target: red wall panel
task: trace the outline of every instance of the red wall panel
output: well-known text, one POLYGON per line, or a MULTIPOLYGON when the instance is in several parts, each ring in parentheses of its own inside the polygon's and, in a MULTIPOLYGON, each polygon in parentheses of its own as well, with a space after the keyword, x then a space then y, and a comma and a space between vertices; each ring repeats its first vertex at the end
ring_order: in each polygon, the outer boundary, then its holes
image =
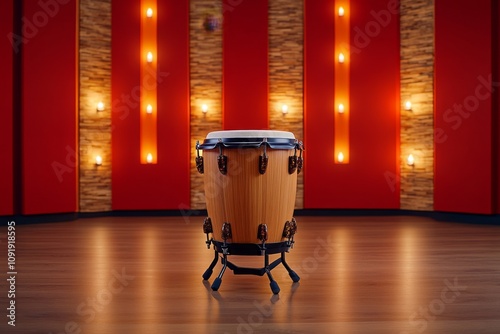
POLYGON ((491 93, 492 63, 491 1, 475 2, 473 6, 467 3, 445 0, 435 2, 435 127, 438 134, 435 139, 435 157, 434 206, 436 211, 445 211, 488 214, 492 212, 492 176, 492 104, 491 93))
POLYGON ((304 177, 304 208, 399 208, 399 188, 387 180, 387 174, 398 176, 399 116, 399 32, 398 15, 393 13, 398 2, 391 1, 392 7, 388 10, 388 2, 384 0, 370 1, 351 1, 351 28, 350 97, 351 102, 350 125, 350 164, 334 164, 334 106, 333 95, 334 65, 333 2, 328 0, 305 0, 305 7, 305 131, 304 142, 306 146, 304 177), (379 20, 382 11, 386 15, 383 21, 379 20))
POLYGON ((173 0, 158 0, 158 73, 156 79, 158 95, 158 164, 140 164, 140 138, 139 115, 140 89, 146 85, 153 85, 153 81, 140 83, 140 0, 113 1, 112 8, 113 23, 112 28, 113 39, 112 44, 112 126, 112 206, 114 210, 157 210, 187 208, 190 204, 190 183, 189 179, 190 165, 189 110, 189 2, 173 0))
POLYGON ((264 129, 268 127, 268 0, 253 1, 233 0, 224 0, 223 10, 224 18, 223 41, 223 125, 224 129, 264 129))
MULTIPOLYGON (((500 215, 500 96, 499 87, 497 86, 494 93, 494 105, 493 114, 496 118, 496 128, 493 132, 496 136, 496 145, 494 148, 493 157, 496 157, 496 164, 494 171, 496 174, 496 213, 500 215)), ((500 5, 497 1, 493 1, 493 6, 495 9, 492 14, 493 18, 494 31, 493 38, 494 51, 493 54, 493 66, 496 71, 496 75, 495 82, 500 82, 500 40, 499 42, 500 34, 500 5)))
MULTIPOLYGON (((13 75, 12 71, 13 65, 13 48, 11 44, 4 39, 0 44, 0 81, 0 161, 3 161, 0 165, 0 215, 13 215, 13 148, 13 102, 12 98, 13 90, 13 75)), ((8 0, 0 2, 0 36, 12 36, 13 30, 13 0, 8 0)))
POLYGON ((23 214, 35 214, 73 212, 77 210, 77 150, 77 102, 76 98, 77 80, 77 39, 77 14, 76 1, 72 0, 64 4, 55 3, 57 7, 44 8, 39 5, 44 2, 32 1, 23 1, 24 16, 23 36, 25 40, 23 52, 22 75, 23 90, 22 105, 22 152, 23 214))

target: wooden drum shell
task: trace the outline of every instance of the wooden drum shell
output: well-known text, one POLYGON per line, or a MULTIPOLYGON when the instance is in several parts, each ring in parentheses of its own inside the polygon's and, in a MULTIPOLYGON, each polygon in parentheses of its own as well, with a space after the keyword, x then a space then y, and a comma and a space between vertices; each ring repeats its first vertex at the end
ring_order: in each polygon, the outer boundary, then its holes
POLYGON ((294 149, 275 149, 267 148, 268 164, 265 174, 259 174, 259 156, 263 153, 263 148, 224 148, 223 154, 227 156, 228 162, 226 176, 219 172, 217 158, 220 154, 218 148, 203 151, 205 196, 208 215, 211 219, 213 228, 213 240, 222 241, 222 225, 226 222, 231 224, 232 238, 227 242, 240 243, 260 243, 257 237, 259 224, 266 224, 268 229, 268 242, 281 242, 285 222, 292 219, 294 210, 297 184, 297 172, 288 174, 288 163, 289 157, 294 155, 294 149))

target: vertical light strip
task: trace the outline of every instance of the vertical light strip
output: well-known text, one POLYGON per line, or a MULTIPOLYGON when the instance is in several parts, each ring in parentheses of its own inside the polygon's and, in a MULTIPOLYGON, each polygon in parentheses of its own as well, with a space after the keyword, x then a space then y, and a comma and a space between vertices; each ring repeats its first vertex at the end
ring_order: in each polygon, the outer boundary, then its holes
POLYGON ((334 83, 334 124, 334 155, 335 163, 344 164, 349 162, 350 155, 349 150, 349 127, 350 105, 349 79, 350 67, 350 36, 349 32, 350 24, 350 0, 335 0, 335 11, 334 28, 335 32, 334 63, 335 76, 334 83))
MULTIPOLYGON (((140 105, 140 160, 142 164, 157 164, 157 92, 156 85, 147 85, 141 84, 142 91, 140 105)), ((157 0, 141 0, 141 33, 140 60, 141 64, 140 83, 150 82, 146 78, 156 77, 158 60, 157 57, 157 0)))

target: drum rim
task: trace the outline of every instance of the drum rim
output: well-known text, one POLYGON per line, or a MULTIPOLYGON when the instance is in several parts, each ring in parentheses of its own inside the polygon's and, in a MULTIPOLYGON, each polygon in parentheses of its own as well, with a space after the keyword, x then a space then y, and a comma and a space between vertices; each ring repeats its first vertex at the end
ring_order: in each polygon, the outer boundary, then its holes
POLYGON ((206 139, 215 139, 238 138, 267 138, 296 139, 293 133, 288 131, 278 130, 220 130, 218 131, 212 131, 207 134, 206 139))
POLYGON ((238 138, 206 138, 202 144, 197 144, 196 148, 201 150, 212 149, 216 148, 218 146, 222 146, 226 148, 258 148, 265 145, 273 149, 290 149, 299 148, 299 144, 297 139, 277 138, 255 137, 242 137, 238 138))

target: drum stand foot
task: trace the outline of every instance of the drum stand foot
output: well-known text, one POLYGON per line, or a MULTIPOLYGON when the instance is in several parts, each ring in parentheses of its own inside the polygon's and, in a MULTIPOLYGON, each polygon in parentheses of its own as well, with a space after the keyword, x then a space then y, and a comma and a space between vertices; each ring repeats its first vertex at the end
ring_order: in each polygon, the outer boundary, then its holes
POLYGON ((223 258, 221 259, 223 266, 218 276, 214 281, 212 284, 211 288, 213 291, 217 291, 219 288, 222 282, 222 276, 223 276, 225 271, 228 266, 227 254, 223 254, 223 258))
POLYGON ((214 268, 218 261, 218 253, 219 252, 215 251, 215 256, 209 267, 207 269, 202 276, 204 280, 208 280, 211 276, 213 272, 213 268, 214 268))
POLYGON ((292 270, 288 264, 285 259, 285 254, 283 251, 281 254, 281 262, 288 272, 293 282, 297 282, 301 279, 300 278, 294 270, 292 270))

